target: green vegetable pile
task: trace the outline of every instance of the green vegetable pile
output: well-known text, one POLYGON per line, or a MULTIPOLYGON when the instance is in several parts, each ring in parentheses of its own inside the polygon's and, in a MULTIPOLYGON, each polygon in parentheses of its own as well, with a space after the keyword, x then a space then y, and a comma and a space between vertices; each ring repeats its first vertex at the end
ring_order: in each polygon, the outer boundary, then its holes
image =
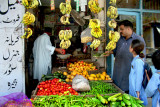
POLYGON ((83 97, 71 95, 61 96, 55 95, 51 95, 49 96, 40 96, 36 98, 33 99, 35 100, 31 100, 33 105, 36 107, 109 107, 106 105, 102 104, 100 100, 94 97, 87 97, 83 96, 83 97))
POLYGON ((84 95, 90 95, 101 94, 105 94, 118 93, 118 90, 110 83, 106 83, 102 81, 90 81, 90 84, 89 82, 91 89, 91 90, 87 92, 82 92, 79 94, 84 95))
POLYGON ((51 80, 55 78, 60 79, 65 82, 65 79, 68 78, 64 75, 63 74, 61 71, 58 71, 52 74, 46 75, 42 75, 41 81, 51 80))
POLYGON ((105 98, 108 102, 109 105, 110 103, 110 107, 144 107, 143 102, 144 101, 139 100, 139 99, 134 97, 130 95, 125 93, 126 94, 118 93, 112 96, 103 96, 103 98, 105 98))

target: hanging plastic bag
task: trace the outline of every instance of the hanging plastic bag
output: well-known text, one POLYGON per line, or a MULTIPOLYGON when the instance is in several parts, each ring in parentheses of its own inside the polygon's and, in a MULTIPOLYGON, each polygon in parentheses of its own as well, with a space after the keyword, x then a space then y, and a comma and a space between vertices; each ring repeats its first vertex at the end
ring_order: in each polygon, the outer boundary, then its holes
POLYGON ((88 26, 81 34, 81 43, 85 43, 92 42, 92 39, 91 30, 88 26))
POLYGON ((76 75, 74 79, 72 81, 72 88, 77 91, 89 91, 91 89, 89 83, 87 79, 81 75, 76 75))

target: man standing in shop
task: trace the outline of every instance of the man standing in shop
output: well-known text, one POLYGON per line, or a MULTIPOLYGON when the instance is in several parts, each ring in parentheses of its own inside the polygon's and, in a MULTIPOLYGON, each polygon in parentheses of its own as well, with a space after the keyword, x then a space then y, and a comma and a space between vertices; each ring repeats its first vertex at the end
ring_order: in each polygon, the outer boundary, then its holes
POLYGON ((34 43, 33 50, 34 63, 33 68, 33 79, 38 79, 40 81, 41 78, 43 74, 46 75, 47 73, 51 73, 51 56, 54 52, 55 51, 61 54, 64 54, 64 50, 60 48, 55 48, 57 47, 52 46, 49 35, 47 33, 45 29, 45 32, 36 39, 34 43))
MULTIPOLYGON (((127 93, 128 93, 129 89, 129 75, 131 67, 131 63, 133 58, 133 55, 129 52, 129 48, 132 41, 132 40, 137 39, 138 39, 143 42, 145 43, 144 39, 140 36, 139 36, 135 33, 133 31, 133 25, 130 21, 126 20, 124 20, 119 23, 120 34, 121 36, 119 40, 116 45, 116 49, 112 51, 108 51, 104 52, 108 55, 105 56, 109 56, 110 54, 114 54, 115 58, 114 68, 113 75, 113 80, 116 85, 120 88, 127 93)), ((146 46, 146 44, 144 50, 144 55, 146 51, 145 52, 146 46)))

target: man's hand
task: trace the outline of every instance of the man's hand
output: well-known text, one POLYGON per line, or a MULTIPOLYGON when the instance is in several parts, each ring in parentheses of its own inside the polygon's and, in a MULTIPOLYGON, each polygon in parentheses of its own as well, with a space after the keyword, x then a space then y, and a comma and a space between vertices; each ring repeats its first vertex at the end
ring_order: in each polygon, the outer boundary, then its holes
POLYGON ((61 54, 65 54, 65 50, 61 48, 57 48, 54 50, 61 54))
POLYGON ((103 56, 107 56, 106 57, 110 55, 111 54, 113 54, 113 51, 106 51, 103 55, 103 56))

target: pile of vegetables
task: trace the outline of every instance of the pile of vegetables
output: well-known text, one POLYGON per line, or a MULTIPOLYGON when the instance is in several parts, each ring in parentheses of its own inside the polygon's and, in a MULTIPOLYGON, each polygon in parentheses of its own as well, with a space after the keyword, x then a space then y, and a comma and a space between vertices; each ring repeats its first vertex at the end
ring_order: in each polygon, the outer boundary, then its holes
POLYGON ((87 92, 81 92, 81 95, 88 95, 103 94, 118 93, 118 90, 110 83, 106 83, 102 81, 91 81, 89 82, 91 89, 91 90, 87 92))
POLYGON ((61 81, 61 79, 54 78, 53 80, 47 80, 40 83, 37 87, 38 88, 37 95, 70 95, 68 94, 74 95, 78 95, 78 93, 70 86, 72 85, 66 84, 67 83, 61 81))
POLYGON ((101 101, 94 97, 87 97, 73 96, 75 95, 69 96, 71 95, 63 96, 52 95, 50 96, 41 96, 37 98, 35 98, 32 100, 31 100, 33 105, 36 107, 108 107, 107 105, 103 105, 101 102, 101 101))
POLYGON ((127 94, 118 93, 112 96, 102 96, 99 94, 96 95, 96 97, 92 97, 78 96, 72 95, 60 96, 56 95, 46 96, 41 96, 35 97, 35 98, 31 100, 32 104, 36 107, 144 107, 143 102, 144 101, 138 100, 140 99, 134 97, 127 94))
POLYGON ((68 77, 64 75, 63 74, 61 71, 58 71, 52 74, 46 75, 42 75, 41 81, 51 80, 55 78, 61 79, 61 80, 65 82, 65 79, 68 77))
POLYGON ((111 107, 144 107, 143 103, 144 102, 139 99, 130 95, 125 93, 126 94, 119 93, 117 94, 116 94, 112 96, 103 96, 104 99, 102 101, 105 99, 109 102, 110 106, 111 107))

